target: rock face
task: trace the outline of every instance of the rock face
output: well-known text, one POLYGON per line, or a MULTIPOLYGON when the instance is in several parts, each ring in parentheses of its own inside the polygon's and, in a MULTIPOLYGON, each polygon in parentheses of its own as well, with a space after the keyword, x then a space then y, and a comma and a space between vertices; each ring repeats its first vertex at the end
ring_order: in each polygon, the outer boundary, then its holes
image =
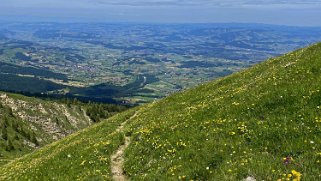
MULTIPOLYGON (((49 142, 63 138, 68 135, 78 130, 86 127, 92 124, 92 122, 88 116, 83 108, 79 106, 68 106, 54 102, 50 101, 46 101, 38 99, 21 96, 13 95, 5 93, 0 93, 0 103, 5 106, 11 109, 13 116, 20 119, 30 127, 37 135, 37 140, 41 142, 49 142)), ((24 144, 34 148, 34 145, 28 141, 24 141, 24 144)), ((1 113, 0 116, 1 119, 1 113)))

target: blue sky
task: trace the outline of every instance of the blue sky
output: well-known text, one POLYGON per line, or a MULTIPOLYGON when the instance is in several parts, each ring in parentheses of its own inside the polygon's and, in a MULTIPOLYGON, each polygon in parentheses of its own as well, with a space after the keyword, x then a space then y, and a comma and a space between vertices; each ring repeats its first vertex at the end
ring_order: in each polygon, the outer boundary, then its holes
POLYGON ((0 19, 32 21, 79 21, 102 22, 141 22, 164 23, 195 23, 230 22, 247 23, 245 22, 290 25, 307 26, 321 26, 321 0, 225 0, 0 0, 0 19))

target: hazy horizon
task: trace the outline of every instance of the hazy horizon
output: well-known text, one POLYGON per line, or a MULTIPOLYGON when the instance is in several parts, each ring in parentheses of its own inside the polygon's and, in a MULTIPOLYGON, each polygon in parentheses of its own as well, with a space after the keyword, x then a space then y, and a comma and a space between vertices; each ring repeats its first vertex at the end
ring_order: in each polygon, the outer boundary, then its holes
POLYGON ((321 26, 320 17, 321 19, 321 0, 310 0, 306 1, 294 0, 282 0, 284 1, 270 0, 266 1, 260 0, 196 0, 152 0, 148 1, 144 0, 135 0, 131 1, 117 0, 71 0, 67 2, 62 0, 16 0, 6 1, 0 0, 0 19, 10 21, 49 22, 101 22, 114 23, 118 22, 137 23, 253 23, 283 25, 300 26, 321 26))

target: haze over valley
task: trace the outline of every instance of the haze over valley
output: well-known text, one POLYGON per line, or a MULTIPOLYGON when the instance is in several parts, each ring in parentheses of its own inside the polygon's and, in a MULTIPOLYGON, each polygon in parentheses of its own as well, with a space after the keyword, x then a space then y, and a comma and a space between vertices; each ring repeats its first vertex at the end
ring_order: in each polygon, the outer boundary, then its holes
POLYGON ((80 99, 111 103, 139 104, 152 101, 183 89, 189 88, 204 82, 233 73, 269 58, 306 46, 321 39, 320 28, 294 27, 254 24, 118 24, 89 23, 85 24, 39 23, 8 23, 2 25, 0 32, 2 36, 0 54, 2 74, 0 89, 8 91, 21 92, 27 94, 43 94, 51 96, 66 96, 80 99), (35 84, 23 83, 27 81, 38 82, 35 84), (17 85, 17 81, 21 83, 17 85))

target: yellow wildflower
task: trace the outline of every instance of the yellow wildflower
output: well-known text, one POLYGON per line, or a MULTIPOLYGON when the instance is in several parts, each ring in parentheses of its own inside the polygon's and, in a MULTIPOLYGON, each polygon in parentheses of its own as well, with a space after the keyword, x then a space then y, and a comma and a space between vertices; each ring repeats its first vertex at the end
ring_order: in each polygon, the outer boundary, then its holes
POLYGON ((84 165, 86 161, 85 159, 84 161, 82 161, 80 165, 84 165))
POLYGON ((301 179, 302 174, 301 173, 296 171, 297 170, 292 170, 291 172, 293 175, 294 179, 292 180, 300 181, 301 179))
POLYGON ((294 175, 293 176, 297 177, 301 177, 301 173, 294 170, 293 170, 290 172, 294 175))

